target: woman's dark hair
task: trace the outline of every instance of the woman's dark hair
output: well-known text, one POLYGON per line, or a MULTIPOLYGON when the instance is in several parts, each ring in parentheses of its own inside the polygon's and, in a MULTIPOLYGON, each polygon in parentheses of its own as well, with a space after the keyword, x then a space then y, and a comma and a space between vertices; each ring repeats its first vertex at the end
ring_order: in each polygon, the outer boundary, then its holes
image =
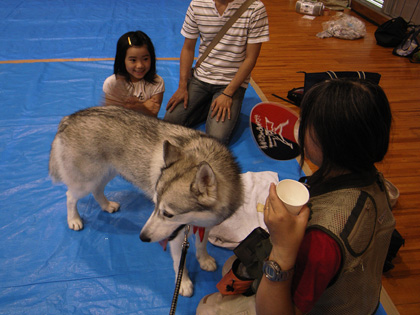
POLYGON ((147 82, 151 83, 155 83, 156 67, 156 59, 155 50, 153 44, 151 40, 144 32, 140 31, 136 31, 134 32, 128 32, 120 37, 117 43, 116 54, 114 64, 114 74, 124 76, 127 82, 130 82, 130 77, 125 65, 125 60, 127 49, 133 46, 137 46, 140 47, 146 45, 150 54, 151 62, 151 66, 149 71, 144 78, 147 82))
POLYGON ((389 102, 381 87, 366 80, 342 79, 336 79, 320 83, 310 89, 305 95, 302 101, 301 108, 299 132, 299 142, 302 152, 302 164, 304 160, 305 132, 309 131, 314 136, 323 154, 322 164, 312 177, 312 182, 322 181, 325 176, 334 169, 345 170, 353 172, 361 172, 370 170, 374 167, 374 163, 382 161, 388 149, 392 117, 389 102))

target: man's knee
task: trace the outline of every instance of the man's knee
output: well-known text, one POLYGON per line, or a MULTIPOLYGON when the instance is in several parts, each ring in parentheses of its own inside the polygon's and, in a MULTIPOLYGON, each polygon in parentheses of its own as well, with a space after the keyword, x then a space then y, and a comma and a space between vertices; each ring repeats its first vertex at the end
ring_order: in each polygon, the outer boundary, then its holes
POLYGON ((222 143, 226 145, 229 143, 232 134, 235 126, 230 121, 228 122, 224 122, 218 121, 220 122, 213 122, 209 124, 207 122, 206 127, 206 133, 220 141, 222 143))
POLYGON ((179 104, 172 112, 168 111, 166 111, 165 116, 164 114, 163 120, 169 122, 177 124, 183 124, 186 118, 185 113, 181 112, 184 110, 183 105, 184 104, 179 104), (180 109, 178 108, 179 106, 180 108, 180 109))

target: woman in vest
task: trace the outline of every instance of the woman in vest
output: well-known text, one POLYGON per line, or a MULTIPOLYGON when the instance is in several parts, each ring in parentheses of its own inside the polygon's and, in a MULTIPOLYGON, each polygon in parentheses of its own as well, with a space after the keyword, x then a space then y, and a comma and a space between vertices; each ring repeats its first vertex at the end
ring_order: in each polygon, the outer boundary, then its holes
POLYGON ((268 259, 272 274, 268 274, 261 280, 256 297, 256 309, 258 314, 374 314, 379 304, 382 271, 390 240, 395 224, 382 174, 375 167, 375 163, 382 161, 388 149, 392 116, 386 95, 379 86, 362 80, 336 79, 320 83, 305 94, 301 107, 301 120, 299 130, 299 144, 304 148, 303 156, 320 168, 306 180, 311 196, 308 205, 303 208, 298 216, 290 215, 276 194, 275 185, 271 185, 264 212, 266 224, 269 230, 273 247, 268 259))

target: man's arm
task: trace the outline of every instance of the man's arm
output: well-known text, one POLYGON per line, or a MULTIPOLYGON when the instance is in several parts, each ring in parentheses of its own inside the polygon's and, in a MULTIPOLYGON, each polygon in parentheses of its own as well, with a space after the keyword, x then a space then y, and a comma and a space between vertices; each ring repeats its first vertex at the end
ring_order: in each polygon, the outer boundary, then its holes
MULTIPOLYGON (((241 85, 248 77, 252 71, 255 66, 261 49, 262 43, 257 43, 253 44, 247 44, 245 60, 239 68, 236 74, 224 91, 225 94, 232 96, 241 85)), ((227 116, 229 120, 231 117, 231 113, 232 99, 229 97, 222 94, 216 98, 211 107, 212 113, 212 117, 217 115, 216 120, 218 121, 221 119, 223 122, 227 116)))
POLYGON ((184 108, 186 108, 188 104, 188 90, 187 88, 189 79, 191 74, 191 70, 194 58, 195 47, 196 45, 197 39, 191 39, 185 38, 183 47, 181 51, 180 62, 180 74, 179 85, 177 90, 170 99, 166 107, 170 112, 182 101, 184 102, 184 108))
POLYGON ((261 49, 262 43, 258 43, 254 44, 247 44, 245 60, 239 68, 237 73, 224 91, 227 95, 233 95, 250 74, 255 66, 261 49))

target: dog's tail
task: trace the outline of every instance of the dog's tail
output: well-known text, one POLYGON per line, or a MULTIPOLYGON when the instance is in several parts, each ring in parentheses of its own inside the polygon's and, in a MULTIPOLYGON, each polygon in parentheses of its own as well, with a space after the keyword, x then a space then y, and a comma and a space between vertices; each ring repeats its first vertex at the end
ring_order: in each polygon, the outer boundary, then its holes
POLYGON ((61 149, 62 145, 61 138, 60 134, 65 130, 69 123, 69 117, 67 116, 60 121, 57 132, 51 146, 49 164, 49 174, 52 179, 54 183, 62 182, 62 178, 60 174, 60 167, 62 150, 61 149))
POLYGON ((64 131, 65 129, 69 124, 69 116, 64 116, 66 117, 63 117, 59 124, 58 128, 57 133, 58 134, 64 131))
POLYGON ((59 158, 60 153, 58 147, 60 145, 59 143, 61 140, 58 133, 55 137, 51 146, 50 156, 49 163, 49 174, 52 179, 54 183, 62 182, 62 177, 61 179, 59 168, 60 170, 59 163, 60 156, 59 158))

